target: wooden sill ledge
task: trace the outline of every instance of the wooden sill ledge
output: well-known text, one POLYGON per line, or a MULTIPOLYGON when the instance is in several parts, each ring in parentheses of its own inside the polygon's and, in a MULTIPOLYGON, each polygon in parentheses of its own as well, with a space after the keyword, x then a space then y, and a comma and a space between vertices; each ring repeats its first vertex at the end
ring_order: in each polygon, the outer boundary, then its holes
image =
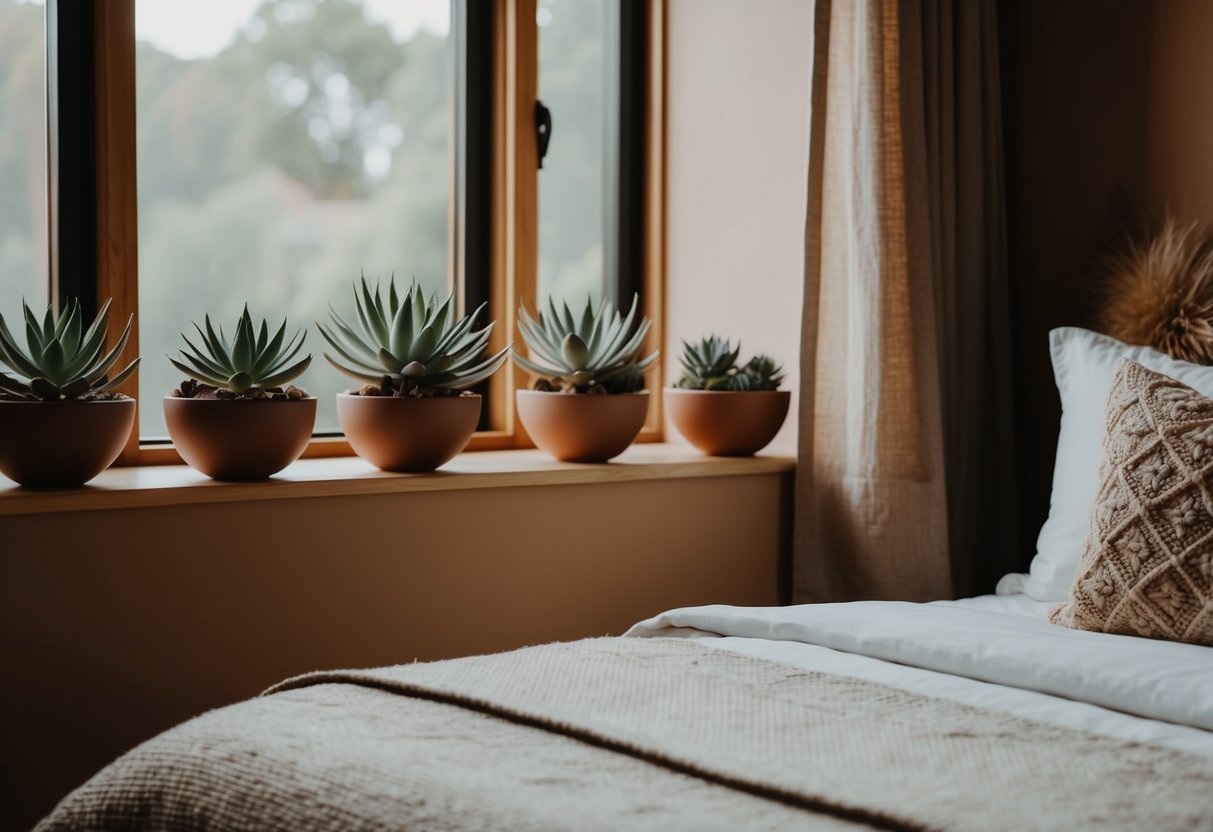
POLYGON ((607 465, 561 463, 536 450, 481 451, 461 454, 438 471, 426 474, 395 474, 382 472, 357 457, 300 460, 269 481, 240 483, 216 482, 186 466, 113 467, 84 487, 67 489, 25 489, 0 476, 0 516, 226 502, 517 487, 564 485, 784 473, 794 470, 794 459, 787 457, 712 458, 676 444, 635 445, 607 465))

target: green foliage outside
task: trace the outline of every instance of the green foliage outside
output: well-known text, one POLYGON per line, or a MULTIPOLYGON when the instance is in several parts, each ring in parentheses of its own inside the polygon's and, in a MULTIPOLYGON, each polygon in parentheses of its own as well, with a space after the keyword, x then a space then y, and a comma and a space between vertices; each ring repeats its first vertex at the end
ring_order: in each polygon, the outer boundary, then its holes
POLYGON ((49 301, 46 279, 46 179, 45 72, 43 8, 38 5, 0 0, 0 313, 18 317, 23 298, 36 307, 49 301))
MULTIPOLYGON (((183 61, 140 43, 138 57, 141 350, 148 359, 141 374, 141 396, 153 400, 173 389, 181 374, 159 355, 176 350, 183 322, 207 313, 220 319, 235 318, 247 301, 256 314, 305 322, 323 318, 329 303, 339 301, 358 272, 387 279, 394 270, 405 270, 432 291, 448 286, 448 217, 451 182, 451 59, 447 39, 421 32, 406 43, 397 43, 387 26, 371 22, 355 0, 265 2, 229 46, 210 59, 183 61)), ((332 395, 350 384, 329 368, 316 365, 295 382, 319 397, 318 431, 337 428, 332 395)), ((141 408, 141 430, 145 436, 164 435, 159 407, 141 408)))
MULTIPOLYGON (((449 292, 449 247, 453 172, 452 41, 423 30, 406 42, 397 42, 387 25, 370 20, 359 0, 262 0, 253 17, 223 50, 208 58, 183 60, 143 42, 136 45, 138 160, 141 431, 149 438, 166 435, 159 400, 182 380, 165 355, 178 353, 182 328, 205 314, 228 321, 240 315, 246 302, 255 315, 304 322, 324 319, 355 277, 417 279, 426 292, 449 292)), ((552 156, 541 180, 541 286, 570 299, 602 291, 602 0, 543 0, 552 24, 541 30, 543 92, 556 114, 552 156)), ((18 308, 22 296, 41 303, 45 298, 43 7, 0 0, 0 311, 18 308)), ((318 431, 337 429, 332 395, 351 383, 326 365, 315 365, 295 382, 319 397, 318 431)), ((182 14, 201 13, 204 3, 182 3, 182 14)))

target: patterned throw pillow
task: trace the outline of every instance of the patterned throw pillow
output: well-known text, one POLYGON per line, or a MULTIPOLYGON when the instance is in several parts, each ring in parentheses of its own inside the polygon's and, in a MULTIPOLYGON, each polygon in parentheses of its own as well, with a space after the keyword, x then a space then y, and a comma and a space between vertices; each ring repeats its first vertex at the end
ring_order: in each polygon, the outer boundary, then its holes
POLYGON ((1119 364, 1107 405, 1099 495, 1093 505, 1085 550, 1068 600, 1050 613, 1052 623, 1073 628, 1213 645, 1213 402, 1185 385, 1124 358, 1119 364))

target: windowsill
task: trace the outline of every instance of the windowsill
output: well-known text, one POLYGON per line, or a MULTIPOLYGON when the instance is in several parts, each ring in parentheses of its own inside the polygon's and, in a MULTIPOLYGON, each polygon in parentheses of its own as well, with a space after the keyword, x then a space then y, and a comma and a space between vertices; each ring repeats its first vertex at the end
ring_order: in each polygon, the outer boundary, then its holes
POLYGON ((562 463, 535 449, 462 453, 438 471, 424 474, 383 473, 358 457, 299 460, 269 481, 231 483, 214 481, 183 465, 121 467, 108 469, 85 487, 65 489, 25 489, 0 476, 0 516, 243 501, 582 484, 785 473, 795 468, 791 457, 761 456, 742 458, 707 457, 683 446, 668 444, 634 445, 610 463, 597 465, 562 463))

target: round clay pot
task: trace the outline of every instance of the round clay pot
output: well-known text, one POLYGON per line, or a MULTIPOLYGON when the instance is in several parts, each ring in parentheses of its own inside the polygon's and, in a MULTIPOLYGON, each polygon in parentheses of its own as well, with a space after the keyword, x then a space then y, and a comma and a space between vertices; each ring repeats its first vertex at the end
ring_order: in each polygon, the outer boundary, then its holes
POLYGON ((633 441, 643 426, 649 405, 649 392, 598 395, 520 390, 516 392, 518 415, 524 427, 538 447, 561 461, 595 463, 605 462, 623 452, 633 441))
POLYGON ((180 455, 191 467, 217 480, 256 480, 271 477, 299 458, 309 443, 315 422, 316 398, 277 400, 199 399, 167 396, 164 400, 164 412, 169 433, 180 455))
POLYGON ((114 400, 92 401, 0 401, 0 473, 24 486, 77 486, 89 481, 112 464, 124 447, 134 425, 136 407, 134 399, 125 398, 114 400))
POLYGON ((479 422, 482 399, 481 395, 459 396, 409 397, 369 396, 340 393, 337 397, 337 412, 340 425, 355 453, 382 470, 397 472, 418 472, 431 471, 446 463, 466 447, 479 422))
POLYGON ((665 392, 665 408, 676 428, 689 442, 704 453, 713 456, 750 456, 766 446, 774 437, 784 422, 789 407, 790 391, 714 391, 667 388, 665 392))

